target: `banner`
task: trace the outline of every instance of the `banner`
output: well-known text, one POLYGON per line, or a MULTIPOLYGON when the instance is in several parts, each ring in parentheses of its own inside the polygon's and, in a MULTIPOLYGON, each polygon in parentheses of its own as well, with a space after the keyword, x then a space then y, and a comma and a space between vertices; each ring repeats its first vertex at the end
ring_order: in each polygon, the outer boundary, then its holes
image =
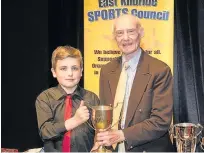
POLYGON ((173 34, 174 2, 173 0, 84 0, 84 87, 89 90, 92 91, 98 95, 99 93, 99 84, 100 68, 105 64, 121 54, 113 37, 112 30, 114 19, 118 17, 123 14, 131 14, 139 18, 145 33, 140 45, 146 52, 152 56, 157 58, 163 61, 169 65, 173 73, 173 34))

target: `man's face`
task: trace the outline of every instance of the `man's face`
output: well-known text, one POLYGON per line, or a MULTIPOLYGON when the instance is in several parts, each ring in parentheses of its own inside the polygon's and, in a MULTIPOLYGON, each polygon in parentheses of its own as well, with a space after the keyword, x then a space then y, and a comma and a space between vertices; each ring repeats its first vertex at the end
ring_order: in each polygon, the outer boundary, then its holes
POLYGON ((56 64, 56 68, 54 69, 52 69, 53 77, 57 78, 59 84, 68 90, 70 90, 75 89, 75 88, 78 84, 81 78, 82 74, 82 68, 80 66, 80 60, 77 58, 68 57, 62 60, 58 60, 56 64))
POLYGON ((126 55, 128 55, 136 51, 137 51, 138 48, 140 44, 140 36, 137 29, 135 20, 131 19, 133 18, 122 18, 117 20, 115 24, 115 38, 118 45, 118 46, 122 52, 126 55))

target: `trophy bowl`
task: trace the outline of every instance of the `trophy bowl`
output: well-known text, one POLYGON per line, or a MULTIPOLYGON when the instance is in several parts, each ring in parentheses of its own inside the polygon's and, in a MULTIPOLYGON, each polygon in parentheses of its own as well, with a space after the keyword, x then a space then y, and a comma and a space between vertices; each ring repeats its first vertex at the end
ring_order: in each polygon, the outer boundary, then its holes
POLYGON ((113 108, 110 106, 100 105, 102 106, 93 106, 92 109, 93 109, 92 112, 92 117, 91 117, 93 125, 96 130, 106 130, 110 128, 112 123, 112 118, 113 108))
POLYGON ((171 129, 172 132, 171 133, 175 139, 176 140, 177 152, 195 152, 197 140, 198 135, 200 134, 203 128, 200 124, 186 123, 178 123, 180 124, 175 124, 171 129))

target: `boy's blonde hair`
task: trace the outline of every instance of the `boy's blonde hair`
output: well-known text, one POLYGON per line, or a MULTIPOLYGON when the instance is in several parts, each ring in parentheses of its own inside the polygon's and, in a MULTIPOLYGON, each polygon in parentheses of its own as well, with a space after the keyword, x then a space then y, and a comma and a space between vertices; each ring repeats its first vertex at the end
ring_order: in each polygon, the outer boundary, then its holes
POLYGON ((69 46, 60 46, 56 48, 52 54, 51 62, 52 64, 52 68, 54 69, 56 68, 56 64, 58 60, 62 60, 68 57, 77 58, 80 60, 80 67, 83 68, 83 59, 80 51, 77 49, 73 47, 69 46))

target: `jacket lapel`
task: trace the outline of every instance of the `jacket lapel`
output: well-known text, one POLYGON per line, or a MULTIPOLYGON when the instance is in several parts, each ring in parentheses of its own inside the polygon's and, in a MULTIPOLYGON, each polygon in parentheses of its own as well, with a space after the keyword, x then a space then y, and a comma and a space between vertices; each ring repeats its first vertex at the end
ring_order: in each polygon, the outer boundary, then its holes
POLYGON ((121 71, 121 67, 122 63, 121 65, 122 61, 122 57, 121 56, 117 59, 116 60, 112 68, 111 69, 110 73, 108 74, 110 75, 109 80, 109 84, 112 97, 112 106, 114 106, 113 102, 114 104, 114 102, 116 91, 117 86, 119 79, 121 71))
POLYGON ((151 76, 151 74, 149 74, 149 63, 146 61, 145 60, 146 53, 142 52, 139 63, 138 64, 137 69, 133 83, 129 99, 128 106, 128 110, 126 116, 125 128, 126 127, 127 127, 131 121, 134 114, 138 106, 145 91, 147 85, 151 76))

